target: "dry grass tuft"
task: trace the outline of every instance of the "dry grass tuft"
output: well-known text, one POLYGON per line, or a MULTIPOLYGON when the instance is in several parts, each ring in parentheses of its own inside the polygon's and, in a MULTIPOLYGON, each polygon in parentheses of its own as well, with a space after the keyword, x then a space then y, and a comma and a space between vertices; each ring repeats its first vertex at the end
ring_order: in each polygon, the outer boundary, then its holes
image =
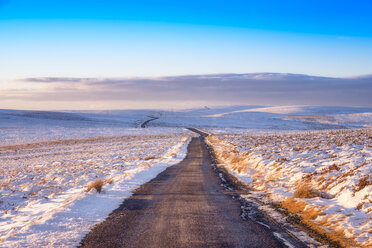
POLYGON ((0 185, 0 189, 7 188, 9 188, 9 183, 1 183, 0 185))
POLYGON ((98 179, 94 181, 88 186, 88 187, 86 191, 86 192, 90 192, 94 187, 98 193, 101 193, 103 186, 105 183, 102 179, 98 179))
POLYGON ((234 164, 238 164, 243 162, 245 159, 244 157, 236 156, 235 156, 231 158, 230 162, 234 164))
POLYGON ((309 207, 305 209, 304 214, 308 219, 315 220, 318 216, 323 215, 325 214, 318 209, 319 208, 313 207, 309 207))
POLYGON ((302 201, 298 201, 296 200, 292 197, 290 197, 285 200, 281 202, 280 201, 280 206, 281 206, 289 211, 289 212, 294 213, 299 213, 303 211, 306 206, 306 202, 302 201))
POLYGON ((108 184, 112 184, 114 181, 114 179, 112 178, 107 178, 109 179, 105 179, 105 183, 108 184))
POLYGON ((339 171, 340 171, 341 168, 339 168, 341 167, 336 164, 332 164, 332 165, 328 167, 328 172, 330 172, 334 170, 339 171))
POLYGON ((357 245, 353 238, 346 238, 344 230, 346 229, 339 228, 331 232, 325 230, 320 226, 326 227, 331 225, 330 221, 330 216, 324 218, 317 224, 313 221, 319 216, 324 214, 319 209, 312 207, 307 206, 307 203, 303 201, 298 201, 292 197, 278 203, 278 205, 287 210, 287 211, 300 217, 300 223, 309 228, 317 233, 322 237, 325 238, 332 243, 336 247, 349 247, 357 245))
POLYGON ((365 203, 366 202, 361 202, 357 205, 356 209, 359 210, 361 210, 363 207, 365 203))
POLYGON ((294 192, 293 196, 296 198, 314 198, 318 196, 318 195, 315 190, 312 189, 308 184, 304 184, 304 185, 299 186, 295 192, 294 192))
POLYGON ((156 157, 154 156, 148 155, 150 156, 147 156, 143 159, 145 160, 149 160, 156 159, 156 157))
POLYGON ((359 180, 359 181, 354 190, 354 194, 355 193, 363 189, 367 186, 372 185, 372 177, 371 175, 367 175, 363 177, 359 180))

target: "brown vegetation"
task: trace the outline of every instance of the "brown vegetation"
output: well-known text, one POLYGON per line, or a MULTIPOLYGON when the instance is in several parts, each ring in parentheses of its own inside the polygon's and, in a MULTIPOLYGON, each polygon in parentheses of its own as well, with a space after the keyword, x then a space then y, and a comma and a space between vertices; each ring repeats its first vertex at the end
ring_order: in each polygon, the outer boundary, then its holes
MULTIPOLYGON (((357 201, 356 209, 367 214, 371 214, 372 208, 366 203, 371 202, 368 186, 372 185, 372 176, 368 174, 368 168, 371 164, 368 147, 372 147, 371 138, 372 129, 355 129, 351 130, 333 130, 297 132, 243 134, 220 134, 207 138, 215 149, 217 157, 221 164, 227 164, 234 172, 245 173, 253 178, 249 186, 257 190, 270 193, 272 189, 280 187, 286 188, 286 192, 293 193, 291 198, 282 197, 285 199, 278 204, 291 213, 300 216, 301 222, 328 239, 345 247, 371 245, 368 241, 357 242, 357 237, 365 237, 366 227, 361 227, 363 234, 355 232, 355 238, 347 238, 360 228, 352 226, 350 218, 353 214, 345 215, 340 208, 338 214, 326 216, 328 206, 323 206, 315 201, 306 199, 318 197, 326 199, 331 199, 338 196, 348 190, 353 191, 357 201), (289 180, 289 175, 302 172, 301 174, 296 174, 300 180, 289 180), (361 196, 365 196, 363 201, 359 201, 361 196), (345 181, 351 182, 345 185, 345 181)), ((281 199, 276 195, 275 200, 281 199)))
POLYGON ((102 179, 98 179, 94 181, 90 184, 89 185, 86 191, 86 192, 90 192, 94 187, 98 193, 102 193, 101 192, 103 188, 103 186, 105 183, 102 179))
POLYGON ((114 179, 112 178, 107 178, 109 179, 105 179, 105 183, 108 184, 112 184, 114 181, 114 179))
POLYGON ((143 159, 145 160, 149 160, 156 159, 156 157, 151 155, 147 156, 143 159))
POLYGON ((353 247, 356 245, 356 241, 354 239, 346 237, 344 228, 337 228, 333 227, 334 231, 330 232, 321 227, 330 226, 334 223, 329 223, 330 216, 323 218, 317 225, 314 221, 318 216, 325 215, 322 211, 318 209, 313 207, 309 207, 305 201, 299 201, 291 197, 283 201, 276 203, 281 207, 285 209, 290 213, 295 214, 299 217, 299 223, 316 232, 318 236, 326 239, 337 247, 353 247))
POLYGON ((296 198, 313 198, 318 196, 318 195, 315 190, 312 189, 308 184, 304 184, 297 188, 293 195, 296 198))
POLYGON ((354 190, 354 193, 359 191, 363 189, 367 186, 372 185, 372 176, 370 175, 366 175, 360 179, 354 190))

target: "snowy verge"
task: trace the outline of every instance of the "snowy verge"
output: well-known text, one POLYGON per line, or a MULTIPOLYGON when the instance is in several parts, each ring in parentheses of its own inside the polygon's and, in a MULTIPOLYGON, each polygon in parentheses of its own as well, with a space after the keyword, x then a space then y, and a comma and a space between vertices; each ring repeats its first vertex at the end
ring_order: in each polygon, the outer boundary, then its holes
POLYGON ((145 166, 141 165, 130 166, 120 173, 109 175, 113 182, 104 186, 103 191, 99 194, 93 190, 87 193, 78 188, 73 188, 59 195, 52 201, 45 199, 26 207, 22 208, 24 215, 14 216, 10 219, 5 216, 2 217, 2 234, 6 230, 8 234, 2 237, 1 247, 76 247, 93 226, 98 223, 103 221, 108 215, 122 203, 123 199, 130 197, 133 191, 141 185, 151 180, 168 167, 181 161, 186 156, 188 144, 192 138, 185 136, 182 140, 168 150, 161 158, 155 159, 149 164, 145 166), (8 227, 15 231, 10 232, 8 227))
POLYGON ((240 134, 210 135, 208 139, 219 161, 228 171, 257 192, 264 192, 271 202, 302 218, 302 222, 320 232, 328 232, 331 238, 339 241, 346 246, 370 246, 372 238, 371 228, 372 210, 372 180, 371 176, 372 168, 372 129, 356 129, 354 130, 334 130, 256 134, 240 134))

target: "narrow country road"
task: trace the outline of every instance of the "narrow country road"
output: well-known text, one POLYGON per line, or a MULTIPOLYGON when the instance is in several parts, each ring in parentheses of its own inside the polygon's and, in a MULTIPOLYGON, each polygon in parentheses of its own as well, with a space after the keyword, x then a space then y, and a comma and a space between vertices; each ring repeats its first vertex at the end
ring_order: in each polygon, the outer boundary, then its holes
MULTIPOLYGON (((261 247, 287 247, 282 243, 265 227, 250 220, 242 220, 241 215, 241 206, 239 201, 231 197, 231 191, 227 192, 225 188, 221 187, 221 180, 211 165, 211 161, 204 140, 202 132, 200 137, 192 139, 188 147, 187 157, 180 163, 168 168, 154 179, 137 189, 132 196, 124 201, 121 206, 117 209, 102 223, 96 226, 82 241, 82 247, 261 247)), ((295 239, 289 242, 296 247, 303 247, 302 243, 297 245, 295 239)))
POLYGON ((150 122, 155 120, 160 118, 158 117, 152 117, 151 119, 147 120, 141 124, 141 128, 146 128, 149 124, 150 122))

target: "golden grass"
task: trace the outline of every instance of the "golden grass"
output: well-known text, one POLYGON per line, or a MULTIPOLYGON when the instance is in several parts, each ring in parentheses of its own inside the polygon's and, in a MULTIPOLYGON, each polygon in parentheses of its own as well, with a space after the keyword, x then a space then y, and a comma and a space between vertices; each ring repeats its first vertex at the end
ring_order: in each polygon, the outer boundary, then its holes
POLYGON ((244 157, 236 156, 234 156, 234 157, 230 159, 230 162, 234 164, 242 163, 245 159, 244 157))
POLYGON ((313 207, 309 207, 305 209, 304 213, 307 217, 308 218, 314 220, 319 216, 321 215, 325 215, 324 213, 317 208, 313 207))
POLYGON ((324 226, 326 227, 330 225, 330 218, 334 216, 332 215, 330 215, 325 217, 319 221, 318 222, 319 225, 324 226))
MULTIPOLYGON (((302 180, 295 184, 294 193, 292 197, 280 202, 280 205, 288 211, 297 215, 301 223, 313 230, 322 237, 342 247, 359 246, 354 238, 347 238, 346 229, 343 229, 339 221, 350 216, 326 216, 321 207, 316 207, 302 199, 318 197, 329 199, 336 196, 334 196, 321 191, 331 188, 350 177, 356 177, 359 169, 369 163, 365 161, 355 166, 349 166, 350 161, 343 162, 337 161, 339 156, 343 157, 334 150, 334 145, 341 146, 348 146, 361 145, 371 147, 370 143, 372 139, 372 129, 362 129, 358 130, 340 130, 304 132, 295 132, 279 135, 275 133, 246 135, 242 138, 237 136, 231 135, 235 144, 230 147, 225 140, 229 140, 230 134, 213 136, 214 140, 210 140, 212 144, 217 143, 218 150, 217 157, 225 163, 230 165, 232 169, 239 172, 248 169, 255 169, 260 165, 264 165, 257 171, 252 170, 253 182, 253 188, 265 191, 265 183, 275 185, 275 178, 278 174, 283 173, 282 163, 288 161, 285 155, 289 147, 294 145, 290 142, 285 141, 287 137, 302 145, 291 148, 292 151, 311 150, 320 154, 324 152, 328 153, 329 166, 324 166, 322 170, 306 174, 303 176, 302 180), (236 147, 242 147, 250 152, 253 156, 255 162, 251 163, 251 155, 239 154, 240 158, 237 158, 235 153, 236 147), (260 156, 262 160, 272 160, 272 163, 261 163, 256 161, 260 156), (220 146, 218 146, 218 141, 222 141, 220 146), (265 170, 265 175, 259 170, 265 170), (242 162, 242 158, 247 159, 242 162)), ((359 178, 353 190, 357 192, 372 184, 372 177, 368 175, 359 178)), ((357 209, 363 209, 364 202, 358 205, 357 209)), ((372 213, 372 208, 364 209, 367 213, 372 213)), ((294 159, 290 161, 295 164, 300 160, 294 159)), ((320 164, 314 164, 315 167, 320 164)), ((339 191, 343 191, 342 187, 339 191)))
POLYGON ((94 181, 90 184, 89 185, 87 189, 86 188, 86 192, 90 192, 94 187, 98 193, 102 193, 101 192, 103 188, 104 183, 105 184, 104 180, 100 179, 98 179, 94 181))
POLYGON ((36 183, 38 185, 43 185, 47 183, 48 182, 44 179, 46 178, 43 178, 36 183))
POLYGON ((105 179, 105 183, 108 184, 112 184, 114 181, 114 179, 112 178, 107 178, 109 179, 105 179))
POLYGON ((363 207, 365 203, 366 202, 361 202, 357 205, 356 209, 359 210, 361 210, 363 207))
POLYGON ((313 198, 318 196, 318 194, 307 184, 303 184, 305 185, 300 185, 296 190, 293 195, 296 198, 313 198))
POLYGON ((9 183, 1 183, 0 185, 0 189, 7 188, 9 187, 9 183))
POLYGON ((307 204, 303 201, 298 201, 296 200, 292 197, 290 197, 285 200, 281 202, 280 201, 280 206, 284 207, 286 209, 290 212, 295 214, 303 212, 303 211, 307 204))
POLYGON ((354 194, 355 193, 363 189, 367 186, 372 185, 372 176, 370 175, 366 175, 360 179, 354 190, 354 194))
POLYGON ((156 157, 151 155, 149 155, 145 157, 144 160, 149 160, 156 159, 156 157))
POLYGON ((334 170, 339 171, 341 169, 340 166, 334 163, 333 165, 332 163, 332 165, 328 167, 328 171, 325 172, 330 172, 334 170))
POLYGON ((329 221, 332 216, 328 216, 316 223, 314 221, 318 216, 325 215, 322 211, 316 208, 307 206, 307 204, 305 201, 297 200, 291 196, 283 201, 276 203, 280 206, 285 209, 289 212, 295 214, 301 218, 300 224, 301 223, 333 243, 338 243, 339 246, 344 247, 352 247, 357 245, 355 239, 346 237, 344 228, 340 228, 336 229, 333 225, 336 221, 329 221), (331 232, 326 230, 321 227, 330 227, 331 225, 334 230, 331 232))
POLYGON ((225 153, 227 152, 223 153, 219 153, 219 156, 226 160, 228 160, 230 157, 231 156, 230 153, 225 153))

